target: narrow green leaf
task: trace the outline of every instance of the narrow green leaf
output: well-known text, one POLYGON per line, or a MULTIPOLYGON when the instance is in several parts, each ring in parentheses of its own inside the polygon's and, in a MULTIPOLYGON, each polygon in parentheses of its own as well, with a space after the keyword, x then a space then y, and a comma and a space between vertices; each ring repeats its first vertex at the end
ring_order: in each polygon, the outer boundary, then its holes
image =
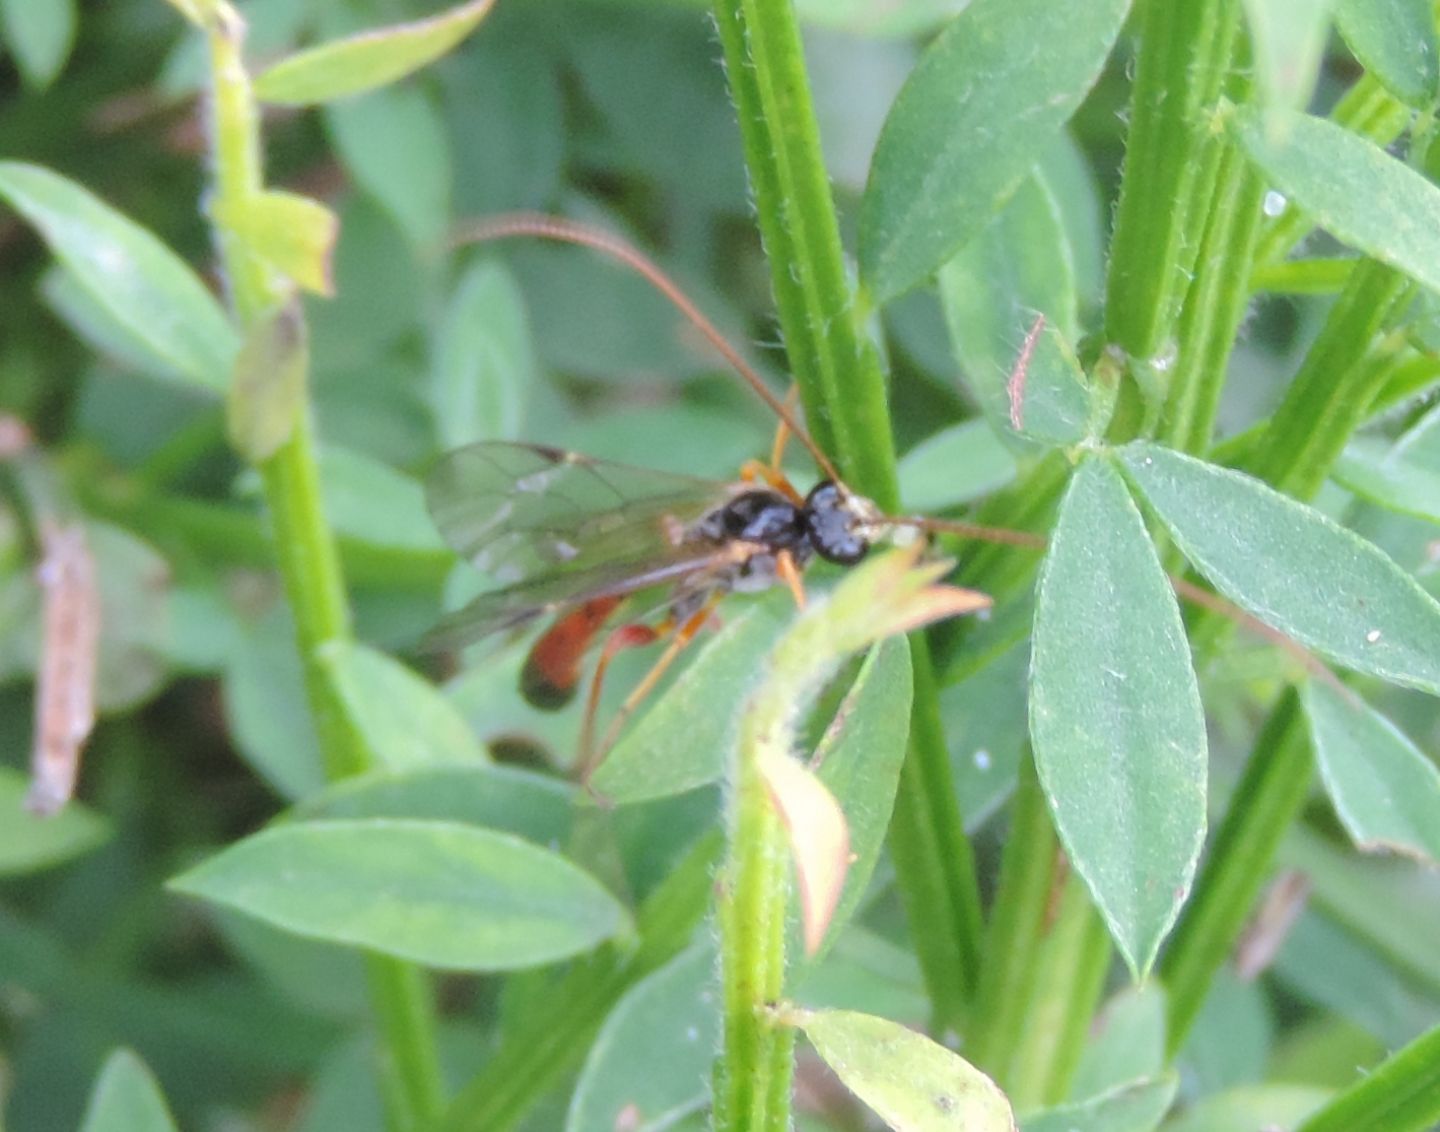
POLYGON ((239 842, 172 881, 173 889, 240 911, 302 936, 357 946, 442 969, 477 971, 514 970, 544 965, 589 950, 625 927, 625 911, 596 880, 559 856, 511 836, 447 822, 375 819, 297 823, 271 828, 239 842))
POLYGON ((309 197, 277 190, 267 190, 251 196, 238 213, 224 218, 224 225, 259 258, 306 291, 325 296, 333 296, 332 255, 339 230, 338 217, 326 206, 309 197))
POLYGON ((342 161, 363 190, 371 194, 423 253, 436 250, 451 220, 450 196, 451 166, 448 136, 436 106, 421 90, 406 86, 372 92, 365 97, 325 107, 325 120, 342 161))
POLYGON ((1118 474, 1108 463, 1094 458, 1081 465, 1066 493, 1038 586, 1031 674, 1031 729, 1036 765, 1058 832, 1076 871, 1085 881, 1136 979, 1145 977, 1190 888, 1205 829, 1206 735, 1198 690, 1176 601, 1139 513, 1118 474))
POLYGON ((979 233, 1016 190, 1042 152, 1056 141, 1060 130, 1098 77, 1128 12, 1129 0, 1088 0, 1060 5, 1044 0, 977 0, 965 8, 925 52, 891 109, 878 142, 861 211, 859 252, 862 276, 877 303, 893 298, 921 281, 979 233))
POLYGON ((1434 17, 1428 0, 1338 0, 1335 10, 1336 24, 1347 45, 1364 67, 1393 95, 1417 109, 1426 109, 1434 103, 1440 90, 1440 49, 1434 17))
MULTIPOLYGON (((1253 46, 1254 64, 1263 102, 1268 106, 1301 109, 1309 102, 1318 76, 1335 0, 1244 0, 1253 46)), ((1273 128, 1278 132, 1284 128, 1277 122, 1273 128)))
POLYGON ((736 705, 742 704, 758 673, 761 659, 793 615, 793 603, 787 603, 788 595, 777 595, 728 618, 726 624, 653 707, 618 742, 592 777, 591 784, 599 796, 622 804, 677 794, 717 780, 722 775, 733 746, 733 727, 736 705))
POLYGON ((176 1127, 157 1081, 139 1057, 129 1049, 120 1049, 111 1054, 105 1061, 90 1098, 80 1132, 176 1132, 176 1127))
POLYGON ((256 97, 268 103, 299 106, 320 103, 372 90, 412 73, 448 52, 475 28, 494 0, 473 0, 429 19, 388 26, 327 43, 288 57, 263 72, 255 81, 256 97))
POLYGON ((29 785, 27 776, 7 767, 0 767, 0 876, 22 874, 57 865, 87 852, 111 836, 110 823, 77 802, 71 802, 52 817, 41 817, 28 812, 24 807, 29 785))
POLYGON ((907 510, 918 513, 933 513, 981 498, 1011 482, 1018 472, 1015 460, 986 419, 977 418, 934 434, 910 449, 900 461, 897 470, 900 480, 902 501, 907 510))
POLYGON ((1276 1085, 1257 1085, 1234 1089, 1199 1101, 1167 1126, 1167 1132, 1253 1132, 1257 1129, 1296 1128, 1306 1115, 1320 1107, 1333 1094, 1331 1089, 1308 1085, 1280 1084, 1276 1085))
POLYGON ((300 413, 304 410, 309 363, 308 334, 301 305, 294 298, 251 323, 236 359, 234 372, 227 396, 227 432, 232 446, 251 463, 260 463, 272 456, 290 437, 300 413))
POLYGON ((392 770, 405 770, 433 764, 452 762, 469 763, 489 761, 479 740, 457 708, 440 691, 409 668, 376 649, 355 642, 337 642, 326 649, 324 660, 336 689, 351 720, 382 766, 392 770))
POLYGON ((953 1052, 903 1025, 870 1015, 839 1011, 797 1011, 791 1020, 804 1031, 819 1055, 851 1091, 875 1111, 891 1128, 905 1132, 1013 1132, 1015 1125, 1008 1101, 993 1081, 953 1052))
POLYGON ((1440 861, 1440 769, 1398 729, 1354 694, 1314 680, 1305 688, 1304 699, 1321 775, 1341 821, 1360 848, 1391 850, 1435 862, 1440 861))
POLYGON ((1175 1096, 1179 1080, 1173 1073, 1158 1078, 1134 1081, 1082 1102, 1052 1108, 1026 1116, 1020 1123, 1021 1132, 1151 1132, 1160 1125, 1175 1096))
POLYGON ((717 962, 714 945, 707 939, 634 985, 610 1012, 588 1055, 575 1086, 565 1124, 565 1132, 612 1132, 619 1127, 638 1132, 654 1132, 671 1127, 682 1114, 700 1109, 709 1099, 708 1074, 719 1038, 720 1020, 716 982, 717 962))
POLYGON ((39 290, 47 305, 67 326, 93 350, 123 370, 188 385, 188 378, 168 358, 154 350, 146 340, 137 336, 106 307, 98 297, 61 264, 55 262, 42 275, 39 290))
POLYGON ((439 445, 446 449, 483 439, 512 439, 519 436, 529 389, 539 378, 539 371, 523 296, 510 271, 498 260, 485 258, 471 265, 461 277, 452 293, 435 343, 429 391, 439 445))
POLYGON ((368 774, 347 779, 304 801, 296 810, 300 818, 409 818, 464 823, 512 833, 543 846, 556 847, 567 844, 573 824, 576 787, 552 776, 485 762, 467 764, 431 765, 396 773, 368 774))
MULTIPOLYGON (((829 922, 826 943, 832 944, 861 903, 879 859, 893 808, 900 772, 908 744, 912 686, 910 651, 906 639, 894 636, 872 647, 815 751, 812 762, 818 769, 818 776, 840 804, 848 827, 851 858, 843 890, 829 922)), ((812 961, 826 954, 822 948, 812 961)))
POLYGON ((73 182, 37 165, 0 161, 0 194, 41 233, 58 260, 106 311, 151 352, 163 358, 195 384, 217 392, 224 389, 240 342, 219 304, 192 271, 150 232, 139 226, 73 182))
POLYGON ((1440 291, 1440 190, 1421 175, 1370 141, 1330 121, 1293 112, 1271 111, 1277 125, 1267 129, 1269 119, 1250 113, 1236 116, 1235 135, 1258 167, 1283 194, 1339 240, 1404 273, 1430 289, 1440 291))
POLYGON ((4 0, 0 8, 6 38, 27 87, 39 89, 47 87, 60 72, 69 56, 74 42, 77 18, 75 0, 4 0))
POLYGON ((1407 686, 1440 694, 1440 605, 1376 546, 1315 510, 1278 493, 1256 479, 1144 442, 1136 442, 1119 451, 1126 469, 1188 559, 1226 596, 1261 620, 1342 665, 1407 686))

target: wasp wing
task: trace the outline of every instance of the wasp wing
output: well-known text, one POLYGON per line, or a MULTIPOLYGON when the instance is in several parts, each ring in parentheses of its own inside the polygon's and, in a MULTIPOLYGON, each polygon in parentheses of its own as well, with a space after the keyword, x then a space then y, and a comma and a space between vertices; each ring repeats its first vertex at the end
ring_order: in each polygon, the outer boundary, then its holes
POLYGON ((448 543, 480 570, 506 583, 549 574, 581 575, 602 564, 667 561, 675 549, 677 532, 726 499, 733 489, 716 481, 610 463, 551 448, 503 442, 481 442, 443 455, 426 481, 427 506, 438 529, 448 543))

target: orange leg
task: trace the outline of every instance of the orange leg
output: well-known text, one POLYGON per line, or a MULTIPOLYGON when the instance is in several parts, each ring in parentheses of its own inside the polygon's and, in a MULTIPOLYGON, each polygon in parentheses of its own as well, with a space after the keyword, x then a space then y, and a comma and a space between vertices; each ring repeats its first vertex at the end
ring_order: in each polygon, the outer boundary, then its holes
POLYGON ((657 684, 679 655, 707 623, 722 594, 718 592, 707 599, 704 605, 684 622, 676 625, 666 620, 660 627, 622 626, 613 633, 604 650, 593 681, 581 738, 581 751, 576 773, 580 782, 586 783, 616 740, 625 721, 657 684), (645 676, 630 693, 618 710, 598 746, 593 743, 594 721, 598 707, 600 681, 610 658, 624 648, 650 643, 669 633, 670 638, 665 648, 645 676), (629 630, 641 630, 628 639, 616 640, 629 630))
POLYGON ((797 609, 802 610, 806 607, 806 596, 800 571, 791 552, 783 549, 776 557, 776 573, 789 589, 795 601, 797 609))

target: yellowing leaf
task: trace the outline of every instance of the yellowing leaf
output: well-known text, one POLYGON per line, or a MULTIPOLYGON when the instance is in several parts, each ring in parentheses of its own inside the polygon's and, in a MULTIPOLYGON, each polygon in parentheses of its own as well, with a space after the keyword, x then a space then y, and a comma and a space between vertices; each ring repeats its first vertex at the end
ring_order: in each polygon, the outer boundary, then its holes
POLYGON ((788 754, 762 758, 758 767, 784 826, 797 869, 801 897, 804 943, 807 956, 816 954, 832 918, 851 860, 849 833, 844 814, 833 795, 811 771, 788 754))

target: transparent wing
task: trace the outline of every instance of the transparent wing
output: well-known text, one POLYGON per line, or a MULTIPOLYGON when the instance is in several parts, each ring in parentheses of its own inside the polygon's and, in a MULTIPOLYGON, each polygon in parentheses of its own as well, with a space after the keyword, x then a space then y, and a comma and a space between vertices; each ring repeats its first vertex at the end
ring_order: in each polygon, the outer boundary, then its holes
POLYGON ((717 571, 734 559, 724 548, 692 546, 669 548, 667 554, 642 560, 619 560, 596 563, 584 569, 544 574, 480 595, 464 607, 445 616, 419 643, 422 651, 442 651, 460 648, 493 633, 520 626, 539 616, 548 615, 565 608, 606 597, 622 597, 649 588, 686 579, 704 589, 704 575, 717 571))
POLYGON ((720 482, 609 463, 546 447, 500 442, 483 442, 452 451, 441 458, 426 481, 427 505, 439 532, 454 549, 482 571, 505 582, 547 578, 552 594, 563 586, 558 577, 588 575, 593 568, 609 574, 621 563, 641 573, 646 565, 667 563, 675 557, 674 532, 677 524, 685 526, 725 500, 732 490, 720 482))

